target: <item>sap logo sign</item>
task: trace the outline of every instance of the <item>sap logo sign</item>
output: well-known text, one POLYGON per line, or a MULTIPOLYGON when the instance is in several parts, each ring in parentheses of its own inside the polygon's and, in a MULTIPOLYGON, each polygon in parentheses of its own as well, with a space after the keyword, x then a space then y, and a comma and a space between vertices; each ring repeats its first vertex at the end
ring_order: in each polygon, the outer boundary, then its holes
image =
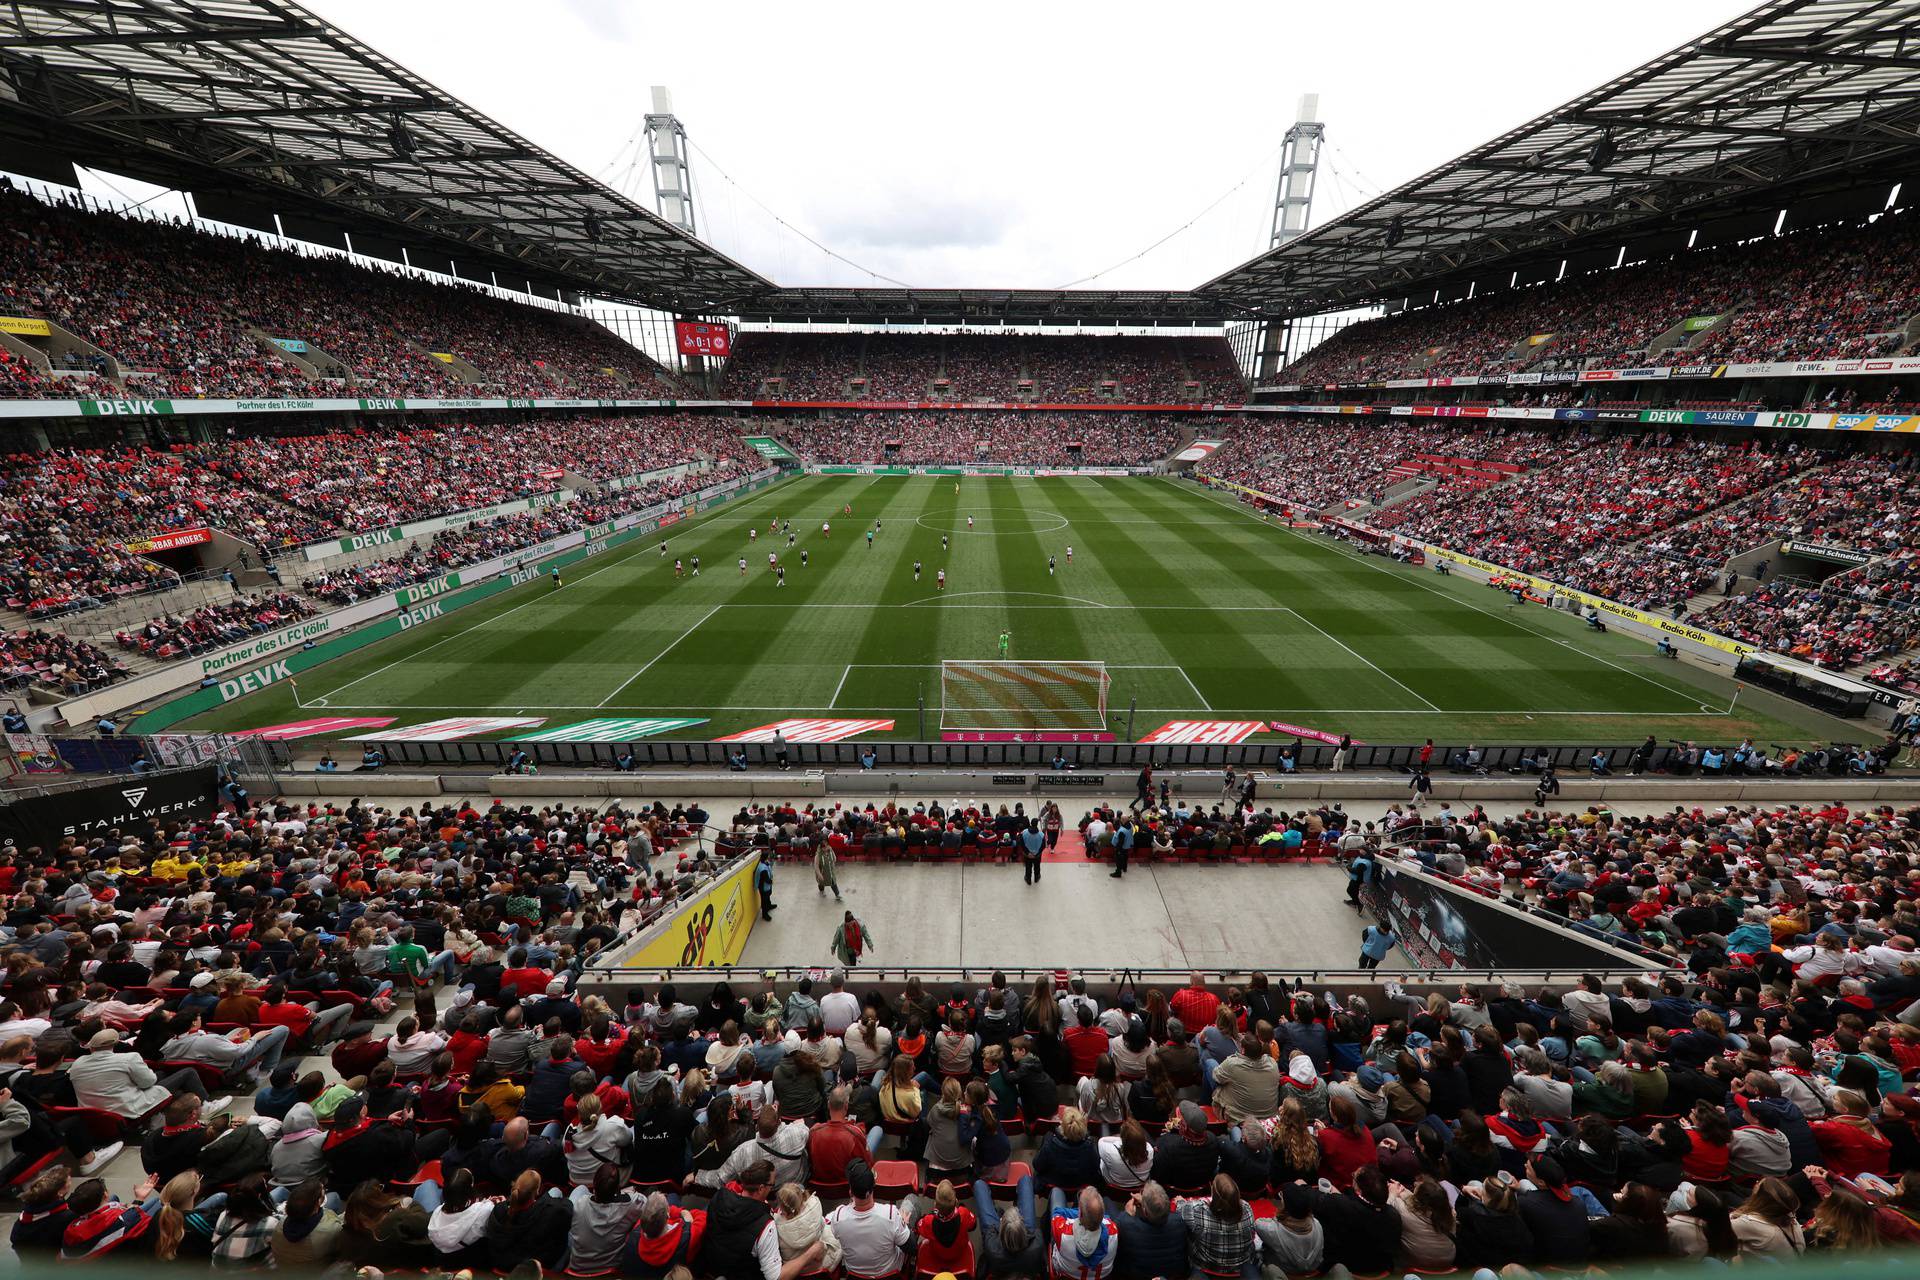
POLYGON ((273 663, 257 671, 246 673, 234 679, 220 682, 219 689, 223 703, 259 690, 290 677, 286 661, 273 663))
POLYGON ((356 551, 363 548, 391 543, 398 540, 398 533, 396 529, 388 528, 371 533, 355 535, 347 540, 349 551, 356 551))
POLYGON ((400 614, 398 621, 402 630, 428 622, 443 615, 444 610, 441 603, 435 602, 400 614))

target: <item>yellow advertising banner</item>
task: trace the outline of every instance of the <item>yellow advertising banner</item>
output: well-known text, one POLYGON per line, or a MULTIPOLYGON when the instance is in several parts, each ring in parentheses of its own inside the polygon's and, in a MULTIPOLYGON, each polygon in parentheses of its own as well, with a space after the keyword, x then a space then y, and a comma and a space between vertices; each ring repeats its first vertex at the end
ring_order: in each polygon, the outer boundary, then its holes
POLYGON ((0 331, 20 335, 46 337, 51 333, 49 322, 44 319, 4 316, 0 316, 0 331))
POLYGON ((430 352, 429 354, 435 359, 443 363, 452 364, 454 357, 452 353, 444 352, 430 352))
POLYGON ((669 968, 724 966, 738 962, 759 912, 758 895, 753 882, 758 860, 749 858, 687 902, 664 925, 664 930, 622 958, 620 963, 627 966, 669 968))
POLYGON ((1672 619, 1636 609, 1616 601, 1573 589, 1547 579, 1540 578, 1431 544, 1423 544, 1428 557, 1468 566, 1509 581, 1523 582, 1535 594, 1543 597, 1555 594, 1570 598, 1583 605, 1590 604, 1601 613, 1626 619, 1676 637, 1686 639, 1740 658, 1756 652, 1756 647, 1672 619))

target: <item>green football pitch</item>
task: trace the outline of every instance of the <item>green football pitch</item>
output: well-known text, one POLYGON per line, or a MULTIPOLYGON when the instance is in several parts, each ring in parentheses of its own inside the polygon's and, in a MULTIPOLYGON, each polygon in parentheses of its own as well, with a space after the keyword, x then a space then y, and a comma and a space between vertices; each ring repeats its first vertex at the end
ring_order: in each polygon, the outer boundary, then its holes
POLYGON ((1173 479, 808 476, 783 483, 670 530, 668 555, 648 539, 578 565, 560 590, 540 580, 301 674, 298 691, 277 685, 195 719, 190 728, 251 728, 322 716, 397 716, 395 727, 457 715, 544 715, 550 725, 615 716, 707 717, 684 736, 712 738, 794 716, 894 719, 893 738, 919 737, 939 735, 940 661, 994 659, 1004 630, 1014 659, 1107 663, 1112 727, 1141 738, 1168 720, 1278 720, 1377 743, 1439 741, 1628 743, 1645 736, 1793 742, 1846 733, 1847 725, 1731 682, 1536 606, 1515 607, 1484 586, 1359 554, 1314 533, 1278 528, 1219 496, 1173 479), (674 560, 697 556, 702 576, 675 578, 674 560), (791 522, 798 546, 767 533, 775 518, 791 522), (766 560, 772 549, 788 570, 780 588, 766 560))

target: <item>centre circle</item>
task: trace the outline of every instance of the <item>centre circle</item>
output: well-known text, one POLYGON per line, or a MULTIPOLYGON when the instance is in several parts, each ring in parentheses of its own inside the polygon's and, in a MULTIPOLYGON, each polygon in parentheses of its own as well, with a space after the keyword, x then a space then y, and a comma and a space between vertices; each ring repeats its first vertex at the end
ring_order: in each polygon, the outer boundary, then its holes
POLYGON ((917 516, 914 523, 932 531, 951 534, 982 536, 1013 536, 1053 532, 1068 527, 1068 519, 1056 512, 1022 507, 988 506, 969 510, 955 509, 946 512, 932 513, 938 519, 952 519, 952 526, 929 522, 928 513, 917 516), (1027 522, 1024 528, 992 528, 996 522, 1013 523, 1013 516, 1024 517, 1027 522), (969 515, 977 517, 975 527, 969 531, 966 522, 969 515))

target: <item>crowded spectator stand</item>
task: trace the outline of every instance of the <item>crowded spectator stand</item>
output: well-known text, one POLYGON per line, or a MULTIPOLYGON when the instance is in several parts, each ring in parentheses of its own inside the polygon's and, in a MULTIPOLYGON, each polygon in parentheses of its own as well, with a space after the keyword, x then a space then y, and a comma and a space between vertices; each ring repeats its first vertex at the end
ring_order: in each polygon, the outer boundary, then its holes
MULTIPOLYGON (((695 842, 708 815, 695 804, 624 809, 256 804, 241 795, 217 818, 0 854, 0 889, 8 895, 0 1033, 9 1187, 24 1200, 11 1241, 25 1259, 156 1255, 165 1261, 562 1268, 653 1275, 675 1261, 702 1275, 818 1267, 833 1249, 862 1275, 955 1266, 1029 1275, 1047 1254, 1112 1259, 1101 1275, 1221 1271, 1551 1266, 1844 1254, 1910 1240, 1920 1144, 1909 1083, 1920 1066, 1914 810, 1737 806, 1632 819, 1604 811, 1394 815, 1375 828, 1328 808, 1289 814, 1359 869, 1393 852, 1485 893, 1517 888, 1579 929, 1631 934, 1675 961, 1667 972, 1538 988, 1474 982, 1319 993, 1256 973, 1115 984, 1069 973, 929 985, 834 972, 787 982, 636 983, 593 960, 722 869, 695 842), (94 1173, 132 1145, 149 1181, 120 1201, 94 1173)), ((735 833, 801 823, 797 809, 736 814, 735 833)))

